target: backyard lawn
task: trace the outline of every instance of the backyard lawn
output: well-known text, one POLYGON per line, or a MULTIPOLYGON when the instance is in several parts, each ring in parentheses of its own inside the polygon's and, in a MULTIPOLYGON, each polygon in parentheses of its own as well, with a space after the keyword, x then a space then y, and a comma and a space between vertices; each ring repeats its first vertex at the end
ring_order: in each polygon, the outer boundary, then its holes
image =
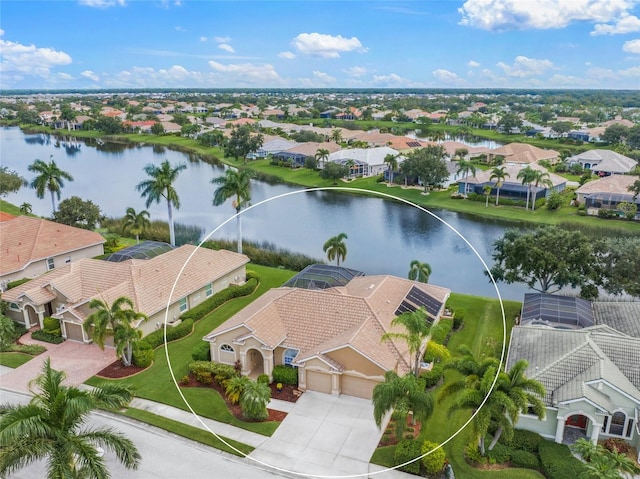
POLYGON ((12 368, 16 368, 24 364, 35 357, 31 355, 17 352, 2 352, 0 355, 0 365, 12 368))

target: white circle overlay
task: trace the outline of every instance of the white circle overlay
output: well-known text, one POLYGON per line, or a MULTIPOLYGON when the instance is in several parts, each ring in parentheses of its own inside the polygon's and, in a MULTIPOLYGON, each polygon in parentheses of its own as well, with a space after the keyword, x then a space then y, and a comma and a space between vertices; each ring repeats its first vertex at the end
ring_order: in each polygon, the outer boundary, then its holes
POLYGON ((503 326, 503 337, 500 361, 500 365, 503 365, 506 351, 506 318, 503 301, 498 287, 487 264, 476 249, 457 229, 429 210, 408 200, 386 193, 358 188, 334 186, 335 187, 319 187, 305 188, 273 196, 246 207, 226 220, 208 234, 198 245, 187 259, 178 273, 171 289, 165 311, 164 332, 164 349, 170 374, 177 391, 187 407, 204 429, 208 431, 228 447, 240 455, 260 465, 279 472, 301 477, 312 477, 324 479, 341 479, 373 476, 405 466, 419 460, 441 448, 451 441, 471 423, 487 401, 496 384, 501 369, 498 368, 490 389, 480 406, 462 426, 436 448, 422 455, 394 467, 358 474, 336 475, 325 475, 299 472, 273 465, 251 457, 225 441, 225 439, 210 429, 200 416, 196 413, 184 395, 173 372, 166 339, 169 311, 175 289, 181 275, 198 248, 213 235, 228 223, 249 211, 271 201, 300 194, 319 191, 335 191, 363 193, 367 195, 375 195, 412 206, 429 215, 448 227, 452 231, 467 245, 483 265, 493 285, 500 304, 503 326))

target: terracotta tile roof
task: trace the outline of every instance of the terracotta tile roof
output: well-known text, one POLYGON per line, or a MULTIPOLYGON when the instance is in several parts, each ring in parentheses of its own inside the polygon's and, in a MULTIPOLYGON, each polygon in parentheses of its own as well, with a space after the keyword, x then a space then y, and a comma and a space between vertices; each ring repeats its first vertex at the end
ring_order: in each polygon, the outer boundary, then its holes
MULTIPOLYGON (((486 170, 482 171, 478 170, 475 177, 471 176, 465 178, 461 178, 457 181, 473 184, 493 183, 496 180, 490 180, 492 170, 486 170)), ((523 165, 505 165, 505 172, 510 176, 507 176, 503 183, 504 185, 513 184, 523 185, 522 184, 521 180, 517 178, 518 173, 523 169, 523 165)), ((548 172, 549 174, 549 178, 553 186, 557 186, 568 181, 565 178, 550 172, 545 168, 536 163, 528 165, 531 169, 548 172)))
POLYGON ((559 154, 556 150, 548 150, 539 148, 532 145, 521 143, 511 143, 489 151, 488 153, 492 156, 501 156, 505 157, 505 161, 508 162, 527 164, 535 163, 543 159, 554 160, 558 158, 559 154))
POLYGON ((10 214, 3 211, 0 211, 0 222, 2 221, 6 221, 15 218, 15 216, 10 214))
POLYGON ((332 153, 337 151, 341 149, 340 145, 334 142, 325 142, 321 143, 317 142, 304 142, 284 151, 291 153, 297 153, 305 155, 311 157, 315 156, 316 152, 320 149, 325 149, 332 153))
POLYGON ((626 175, 613 175, 605 177, 592 181, 588 182, 576 190, 576 193, 581 194, 604 193, 619 193, 633 195, 628 189, 638 177, 626 175))
POLYGON ((19 216, 12 219, 0 222, 0 276, 24 269, 31 263, 96 245, 102 244, 106 241, 101 235, 95 232, 73 227, 38 218, 26 216, 19 216))

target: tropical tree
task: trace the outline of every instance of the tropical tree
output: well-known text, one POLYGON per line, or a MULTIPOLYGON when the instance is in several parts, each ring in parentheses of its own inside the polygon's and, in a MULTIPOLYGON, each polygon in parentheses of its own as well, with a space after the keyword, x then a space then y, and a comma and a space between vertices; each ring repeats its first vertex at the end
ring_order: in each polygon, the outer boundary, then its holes
POLYGON ((240 404, 243 416, 250 420, 264 420, 268 418, 268 413, 267 406, 271 397, 271 390, 268 385, 261 382, 254 381, 250 381, 245 384, 244 389, 240 398, 240 404))
POLYGON ((186 164, 182 163, 172 166, 168 160, 164 160, 159 167, 153 164, 148 164, 143 169, 150 179, 142 181, 136 186, 136 190, 141 192, 141 196, 146 198, 146 205, 147 209, 153 202, 159 203, 162 197, 166 200, 167 204, 168 216, 170 232, 170 242, 171 246, 175 246, 175 231, 174 227, 172 206, 179 210, 180 204, 179 197, 173 185, 177 179, 180 172, 186 169, 186 164))
POLYGON ((224 147, 224 154, 228 157, 232 157, 236 159, 243 158, 245 163, 249 153, 256 152, 263 144, 264 138, 262 134, 252 134, 251 128, 247 125, 233 127, 229 139, 224 147))
POLYGON ((239 402, 242 395, 246 387, 250 380, 247 376, 243 376, 235 376, 227 380, 224 385, 226 394, 228 399, 232 404, 236 404, 239 402))
POLYGON ((505 179, 511 175, 505 171, 505 167, 494 167, 491 172, 490 181, 496 181, 495 186, 497 190, 495 206, 499 206, 499 197, 500 189, 502 186, 505 179))
POLYGON ((456 148, 454 152, 454 158, 461 160, 465 158, 469 153, 468 149, 466 148, 456 148))
POLYGON ((347 250, 346 244, 344 240, 349 239, 345 233, 341 233, 337 235, 330 238, 325 242, 323 246, 323 251, 327 254, 327 258, 330 262, 336 259, 338 267, 340 264, 340 260, 346 260, 347 250))
POLYGON ((101 479, 111 477, 101 450, 112 451, 127 469, 137 470, 141 457, 134 443, 122 434, 110 428, 86 427, 91 412, 97 408, 118 409, 126 406, 132 398, 131 388, 115 383, 106 384, 87 390, 64 385, 65 373, 51 368, 49 357, 44 362, 42 373, 29 384, 33 396, 28 405, 0 405, 0 476, 5 477, 36 461, 45 459, 47 463, 47 478, 52 479, 80 478, 101 479))
POLYGON ((617 479, 635 474, 640 474, 640 467, 630 458, 625 454, 610 450, 599 444, 594 444, 589 440, 580 438, 571 447, 573 452, 579 454, 586 463, 584 471, 579 477, 581 479, 617 479))
POLYGON ((484 185, 482 189, 484 196, 485 194, 486 200, 485 207, 488 207, 488 203, 490 195, 492 190, 492 186, 490 185, 484 185))
POLYGON ((28 166, 28 170, 38 175, 30 182, 30 187, 36 189, 36 196, 41 199, 44 198, 45 190, 48 190, 51 196, 52 208, 52 213, 55 213, 56 209, 55 198, 60 199, 61 194, 61 190, 64 186, 64 180, 73 181, 73 177, 67 172, 60 169, 52 158, 52 154, 48 163, 38 159, 28 166))
MULTIPOLYGON (((546 188, 552 188, 553 184, 550 178, 550 174, 545 171, 535 170, 532 174, 532 180, 530 185, 533 185, 534 192, 537 193, 537 189, 539 185, 541 185, 546 188)), ((536 210, 535 209, 535 203, 536 201, 535 196, 532 200, 532 211, 536 210)))
POLYGON ((103 300, 94 297, 89 303, 89 307, 93 312, 88 316, 83 325, 86 332, 90 334, 93 341, 103 350, 107 336, 112 334, 117 355, 121 357, 125 366, 130 366, 131 364, 133 346, 140 337, 130 331, 133 322, 148 320, 147 316, 140 312, 135 311, 133 302, 129 297, 119 296, 110 306, 103 300))
POLYGON ((424 283, 428 283, 430 275, 432 271, 430 264, 421 262, 417 260, 412 260, 410 264, 410 269, 408 275, 408 279, 424 283))
POLYGON ((329 150, 322 148, 321 148, 316 151, 315 158, 318 162, 322 164, 323 168, 328 160, 330 154, 329 150))
POLYGON ((339 128, 335 128, 331 130, 331 135, 330 137, 335 143, 340 144, 343 139, 341 130, 339 128))
POLYGON ((136 235, 136 242, 139 243, 139 235, 143 233, 150 225, 150 213, 146 210, 141 210, 140 212, 136 212, 131 206, 126 209, 126 214, 123 221, 123 233, 129 231, 136 235))
POLYGON ((9 170, 7 166, 0 166, 0 197, 3 197, 11 193, 17 192, 22 186, 26 186, 28 184, 26 180, 19 174, 15 171, 9 170))
POLYGON ((386 341, 398 339, 405 341, 412 359, 411 372, 417 377, 419 376, 420 366, 422 362, 431 327, 430 323, 427 321, 428 317, 424 307, 420 307, 414 311, 408 311, 394 318, 391 323, 391 326, 395 326, 402 327, 403 332, 387 332, 382 335, 381 341, 386 341))
MULTIPOLYGON (((458 163, 458 168, 455 174, 461 174, 465 178, 471 174, 474 178, 476 175, 476 169, 475 165, 471 162, 466 160, 461 159, 458 163)), ((465 199, 467 196, 467 183, 465 180, 464 187, 464 193, 465 199)))
POLYGON ((639 194, 640 196, 640 179, 636 180, 635 180, 633 184, 628 187, 628 191, 632 192, 633 194, 633 199, 636 200, 638 196, 639 194))
POLYGON ((83 200, 79 197, 75 195, 61 201, 58 206, 58 210, 53 213, 53 220, 59 223, 90 230, 94 230, 96 226, 101 220, 103 216, 99 206, 89 200, 83 200))
POLYGON ((32 213, 32 206, 30 203, 24 202, 19 206, 19 207, 21 214, 26 215, 28 215, 32 213))
POLYGON ((337 180, 344 177, 349 174, 349 169, 346 165, 342 165, 335 162, 328 162, 320 172, 320 176, 322 179, 333 180, 333 185, 337 185, 337 180))
POLYGON ((218 206, 224 203, 227 199, 236 196, 233 202, 233 206, 237 214, 237 222, 238 234, 237 245, 238 253, 242 253, 242 238, 241 217, 240 212, 242 208, 248 205, 251 199, 250 188, 250 181, 254 176, 253 170, 245 169, 236 170, 229 167, 225 172, 225 176, 213 178, 210 183, 221 185, 214 191, 213 200, 213 205, 218 206))
POLYGON ((385 379, 374 387, 372 395, 372 400, 374 408, 373 414, 376 425, 380 428, 384 418, 389 411, 393 411, 391 417, 395 422, 395 432, 396 438, 401 438, 405 429, 409 413, 413 412, 413 420, 423 424, 432 415, 434 404, 433 397, 426 392, 424 380, 418 378, 411 373, 401 376, 390 370, 385 373, 385 379))
POLYGON ((405 185, 408 177, 412 177, 417 179, 422 182, 425 195, 429 186, 435 186, 441 184, 449 175, 444 157, 446 153, 444 149, 441 145, 429 145, 424 148, 417 149, 408 154, 401 165, 401 171, 405 177, 405 185))
POLYGON ((388 173, 389 177, 388 186, 390 186, 393 182, 393 172, 398 166, 397 155, 389 154, 385 156, 384 161, 388 168, 388 173))
POLYGON ((524 209, 528 209, 531 188, 530 187, 531 183, 535 180, 536 171, 529 166, 527 166, 520 170, 517 175, 517 179, 521 180, 522 184, 527 187, 526 205, 524 209))

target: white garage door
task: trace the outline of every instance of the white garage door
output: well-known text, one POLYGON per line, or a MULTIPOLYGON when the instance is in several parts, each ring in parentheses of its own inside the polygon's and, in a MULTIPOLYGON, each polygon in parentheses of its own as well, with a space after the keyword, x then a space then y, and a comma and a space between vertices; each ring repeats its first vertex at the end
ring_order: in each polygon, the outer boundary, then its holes
POLYGON ((331 375, 329 374, 316 371, 306 371, 306 383, 307 389, 324 393, 331 394, 331 375))
POLYGON ((358 377, 345 375, 343 374, 341 378, 341 394, 363 398, 367 399, 371 399, 373 389, 378 382, 369 379, 358 377))

